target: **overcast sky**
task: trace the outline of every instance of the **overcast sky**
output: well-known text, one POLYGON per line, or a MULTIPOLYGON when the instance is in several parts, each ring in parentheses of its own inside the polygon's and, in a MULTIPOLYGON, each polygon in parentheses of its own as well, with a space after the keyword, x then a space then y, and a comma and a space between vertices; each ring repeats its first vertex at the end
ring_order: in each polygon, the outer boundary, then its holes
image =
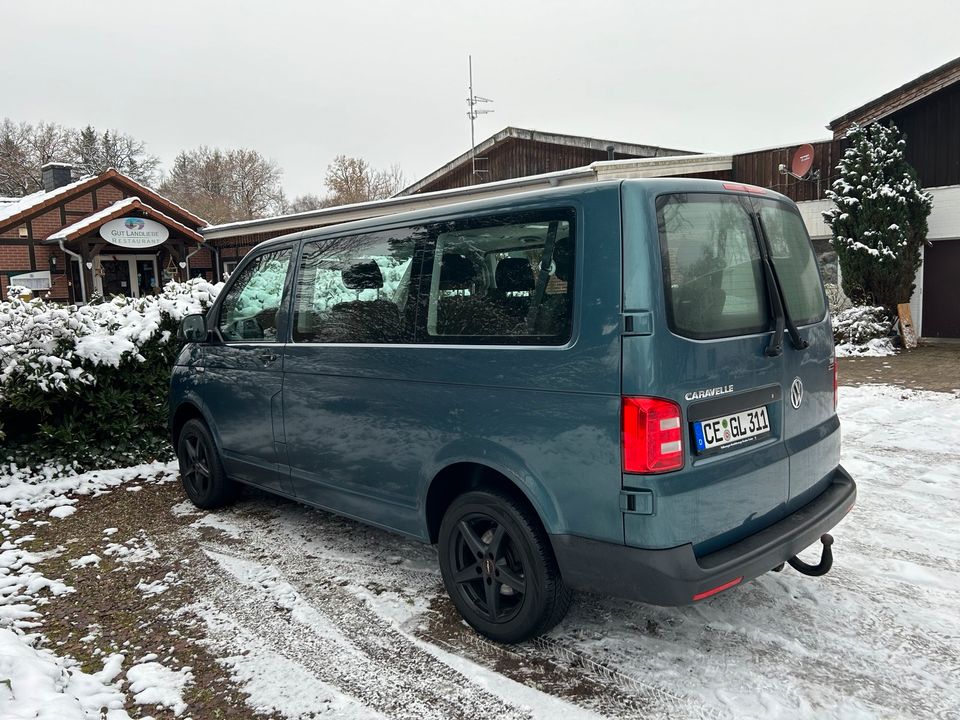
POLYGON ((427 2, 180 0, 0 0, 0 117, 119 129, 141 139, 167 166, 179 150, 202 145, 255 148, 282 165, 287 194, 322 193, 325 168, 337 153, 364 157, 376 168, 399 164, 411 183, 469 149, 467 55, 473 53, 475 93, 494 99, 494 112, 477 120, 477 142, 508 125, 615 140, 722 153, 827 138, 826 124, 833 118, 960 55, 960 1, 790 2, 599 1, 427 2))

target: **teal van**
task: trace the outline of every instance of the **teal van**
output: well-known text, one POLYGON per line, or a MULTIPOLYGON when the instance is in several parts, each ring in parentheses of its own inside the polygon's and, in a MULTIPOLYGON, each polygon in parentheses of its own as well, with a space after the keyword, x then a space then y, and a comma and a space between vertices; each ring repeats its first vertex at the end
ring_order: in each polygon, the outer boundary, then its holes
POLYGON ((444 584, 460 613, 479 632, 498 641, 515 642, 546 631, 563 617, 575 588, 614 594, 664 606, 697 602, 787 564, 809 575, 823 574, 833 563, 828 532, 854 506, 856 484, 839 464, 840 430, 836 409, 836 365, 827 305, 813 250, 796 205, 779 194, 750 186, 706 180, 651 179, 602 182, 512 195, 310 230, 261 243, 242 260, 207 314, 185 317, 181 330, 185 343, 171 376, 171 431, 186 494, 203 509, 221 506, 241 482, 436 545, 444 584), (795 556, 822 538, 822 561, 813 567, 795 556))

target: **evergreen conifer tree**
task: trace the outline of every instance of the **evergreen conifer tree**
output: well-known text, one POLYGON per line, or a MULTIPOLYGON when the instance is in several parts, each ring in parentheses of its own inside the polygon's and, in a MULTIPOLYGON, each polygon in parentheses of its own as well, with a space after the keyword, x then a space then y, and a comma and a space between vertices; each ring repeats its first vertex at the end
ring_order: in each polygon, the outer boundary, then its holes
POLYGON ((920 250, 927 233, 927 219, 932 208, 932 197, 920 187, 915 170, 904 158, 905 141, 896 127, 874 123, 864 127, 854 125, 847 134, 849 145, 837 167, 839 175, 825 195, 837 206, 823 213, 826 224, 834 231, 832 243, 837 252, 843 292, 856 304, 880 305, 895 316, 897 303, 907 302, 912 295, 916 272, 920 265, 920 250))

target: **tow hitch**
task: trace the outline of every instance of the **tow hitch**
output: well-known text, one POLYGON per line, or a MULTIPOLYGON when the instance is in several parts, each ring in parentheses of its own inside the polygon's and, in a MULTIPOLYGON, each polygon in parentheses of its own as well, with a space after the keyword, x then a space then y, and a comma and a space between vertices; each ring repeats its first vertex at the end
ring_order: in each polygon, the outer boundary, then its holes
POLYGON ((787 562, 796 570, 804 575, 813 576, 821 576, 827 573, 831 569, 833 560, 831 546, 834 540, 830 534, 823 534, 820 539, 823 546, 821 558, 819 564, 815 565, 810 565, 802 561, 796 556, 788 559, 787 562))

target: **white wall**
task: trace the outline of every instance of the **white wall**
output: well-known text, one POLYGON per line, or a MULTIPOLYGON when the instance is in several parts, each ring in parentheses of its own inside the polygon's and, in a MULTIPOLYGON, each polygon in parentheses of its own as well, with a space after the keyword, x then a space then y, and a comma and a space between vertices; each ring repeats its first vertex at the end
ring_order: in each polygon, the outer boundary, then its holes
MULTIPOLYGON (((928 240, 933 241, 960 238, 960 186, 947 186, 927 189, 933 197, 933 207, 928 222, 928 240)), ((812 238, 829 238, 832 234, 829 228, 823 220, 822 212, 831 208, 834 204, 828 200, 816 200, 797 203, 808 232, 812 238)), ((922 336, 923 278, 923 269, 922 264, 915 279, 915 289, 910 301, 912 319, 918 335, 922 336)))

